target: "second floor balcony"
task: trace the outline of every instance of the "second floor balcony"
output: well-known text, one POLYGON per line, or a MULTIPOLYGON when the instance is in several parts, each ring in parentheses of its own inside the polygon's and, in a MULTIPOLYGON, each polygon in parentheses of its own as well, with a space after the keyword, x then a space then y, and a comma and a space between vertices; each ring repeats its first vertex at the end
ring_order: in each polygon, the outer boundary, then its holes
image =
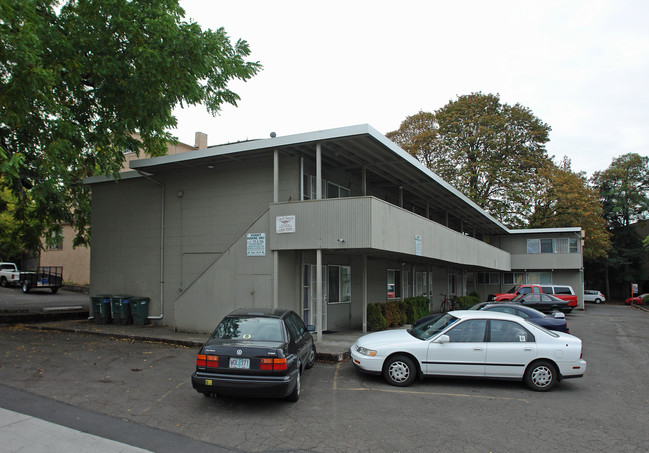
POLYGON ((308 250, 321 249, 373 254, 398 254, 420 259, 429 259, 439 263, 467 266, 484 269, 503 271, 511 271, 511 259, 509 253, 477 239, 465 235, 394 205, 373 197, 367 196, 277 203, 270 205, 270 249, 275 250, 308 250), (277 228, 278 218, 291 226, 277 228))

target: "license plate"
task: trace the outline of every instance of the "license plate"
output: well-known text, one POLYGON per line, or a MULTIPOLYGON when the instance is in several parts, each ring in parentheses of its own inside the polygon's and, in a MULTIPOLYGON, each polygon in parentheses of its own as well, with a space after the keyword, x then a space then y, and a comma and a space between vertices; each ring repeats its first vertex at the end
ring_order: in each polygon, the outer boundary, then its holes
POLYGON ((250 359, 246 358, 230 358, 229 365, 230 368, 247 369, 251 368, 250 367, 250 359))

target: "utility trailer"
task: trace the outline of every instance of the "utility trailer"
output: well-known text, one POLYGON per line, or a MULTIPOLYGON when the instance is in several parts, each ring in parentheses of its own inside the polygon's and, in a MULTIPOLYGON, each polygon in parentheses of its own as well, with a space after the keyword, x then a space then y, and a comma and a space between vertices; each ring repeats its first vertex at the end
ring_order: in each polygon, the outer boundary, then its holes
POLYGON ((56 293, 61 286, 63 286, 62 270, 62 266, 45 266, 41 267, 38 267, 36 271, 21 272, 21 277, 22 289, 24 293, 28 293, 32 288, 51 288, 52 293, 56 293))

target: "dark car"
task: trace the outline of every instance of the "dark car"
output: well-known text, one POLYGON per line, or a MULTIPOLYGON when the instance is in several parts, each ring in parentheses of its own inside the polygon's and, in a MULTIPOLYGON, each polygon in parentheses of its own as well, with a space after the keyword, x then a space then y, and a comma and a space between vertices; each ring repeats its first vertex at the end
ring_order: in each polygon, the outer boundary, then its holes
POLYGON ((545 313, 550 313, 556 310, 559 310, 565 313, 570 313, 573 309, 569 305, 569 301, 563 300, 551 295, 545 294, 537 294, 529 293, 527 294, 521 294, 515 297, 512 302, 521 304, 538 310, 545 313))
POLYGON ((211 336, 198 353, 196 363, 196 370, 192 375, 192 386, 199 392, 211 397, 220 395, 256 396, 286 398, 291 401, 298 401, 301 390, 301 376, 304 370, 312 367, 315 362, 316 350, 313 338, 301 318, 295 312, 283 309, 261 308, 235 310, 226 316, 219 324, 211 336))
POLYGON ((476 304, 470 309, 493 311, 512 314, 526 319, 546 329, 570 333, 567 324, 564 312, 556 311, 549 315, 543 313, 533 308, 521 304, 501 303, 487 303, 476 304))

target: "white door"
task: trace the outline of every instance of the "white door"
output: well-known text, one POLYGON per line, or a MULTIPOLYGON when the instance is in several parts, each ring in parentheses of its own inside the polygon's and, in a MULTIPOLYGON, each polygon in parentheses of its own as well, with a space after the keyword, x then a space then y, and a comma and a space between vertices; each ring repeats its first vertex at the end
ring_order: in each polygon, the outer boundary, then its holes
POLYGON ((430 342, 428 349, 427 359, 425 363, 425 373, 433 375, 452 375, 475 376, 484 376, 487 345, 485 341, 486 320, 467 320, 456 325, 445 333, 451 341, 445 343, 437 342, 430 342))
MULTIPOLYGON (((304 264, 304 268, 303 309, 303 319, 307 324, 316 325, 316 317, 319 315, 316 313, 317 297, 317 284, 316 280, 317 270, 317 265, 304 264)), ((327 330, 328 285, 327 272, 327 266, 322 266, 322 286, 323 296, 322 331, 327 330)))
POLYGON ((487 376, 497 377, 518 378, 522 377, 524 373, 526 365, 532 361, 537 355, 537 348, 532 334, 519 324, 513 321, 497 320, 490 320, 490 341, 487 345, 486 363, 486 367, 485 371, 487 376))

